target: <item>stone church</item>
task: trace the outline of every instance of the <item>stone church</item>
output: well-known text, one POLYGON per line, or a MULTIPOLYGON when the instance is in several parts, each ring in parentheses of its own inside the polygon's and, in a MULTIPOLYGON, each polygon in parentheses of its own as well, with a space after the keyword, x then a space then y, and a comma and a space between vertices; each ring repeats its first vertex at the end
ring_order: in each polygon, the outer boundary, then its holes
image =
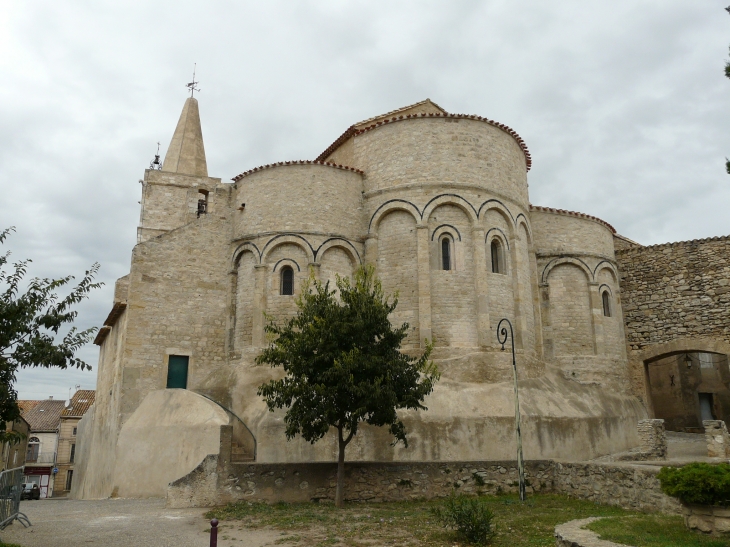
POLYGON ((531 205, 527 189, 531 158, 525 141, 509 126, 480 116, 451 114, 429 99, 352 125, 314 160, 280 162, 243 171, 228 183, 208 175, 197 99, 188 97, 161 167, 144 171, 138 241, 132 253, 130 272, 116 282, 113 306, 94 343, 100 346, 96 403, 80 424, 76 482, 72 494, 79 498, 164 496, 167 484, 191 472, 210 453, 241 463, 324 462, 336 460, 335 436, 312 445, 300 440, 285 441, 282 413, 270 413, 255 390, 276 372, 253 363, 256 355, 268 342, 264 329, 268 317, 280 319, 296 314, 296 298, 309 275, 323 281, 350 275, 360 265, 373 264, 386 292, 400 294, 392 322, 411 326, 403 351, 417 353, 428 339, 435 343, 433 358, 443 375, 422 413, 403 412, 410 447, 392 446, 386 430, 364 427, 347 449, 348 461, 430 461, 507 460, 515 458, 514 409, 511 356, 497 341, 496 324, 507 317, 514 327, 525 459, 590 459, 637 446, 637 420, 679 413, 678 427, 700 427, 705 416, 730 417, 730 319, 730 241, 721 238, 646 247, 621 236, 609 223, 586 214, 531 205))

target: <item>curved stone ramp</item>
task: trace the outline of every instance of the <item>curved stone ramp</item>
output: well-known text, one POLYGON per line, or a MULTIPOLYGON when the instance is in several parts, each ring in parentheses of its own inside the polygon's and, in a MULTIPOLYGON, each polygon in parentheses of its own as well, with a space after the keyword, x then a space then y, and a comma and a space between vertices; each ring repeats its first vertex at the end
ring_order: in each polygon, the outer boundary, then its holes
POLYGON ((583 519, 573 520, 555 527, 556 547, 632 547, 601 539, 595 532, 582 528, 591 523, 603 517, 591 517, 583 519))
POLYGON ((209 454, 218 454, 220 449, 220 426, 229 424, 230 420, 227 412, 213 401, 191 391, 183 389, 165 389, 150 392, 123 426, 118 438, 113 497, 136 498, 165 497, 169 483, 190 473, 209 454))

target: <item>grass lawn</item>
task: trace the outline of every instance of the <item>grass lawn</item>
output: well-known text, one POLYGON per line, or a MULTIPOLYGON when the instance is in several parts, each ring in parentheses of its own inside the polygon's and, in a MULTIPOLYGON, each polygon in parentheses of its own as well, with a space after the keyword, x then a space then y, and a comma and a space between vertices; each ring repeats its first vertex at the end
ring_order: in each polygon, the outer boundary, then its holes
MULTIPOLYGON (((329 504, 302 503, 269 505, 256 503, 241 502, 213 510, 206 514, 207 518, 218 518, 221 523, 219 538, 234 537, 237 529, 266 527, 282 531, 278 543, 303 547, 326 546, 365 546, 384 545, 409 546, 442 546, 465 545, 453 532, 442 528, 429 511, 441 501, 413 501, 415 502, 353 503, 340 510, 329 504)), ((605 506, 557 495, 533 495, 523 504, 514 496, 485 496, 480 499, 496 514, 494 521, 497 534, 491 545, 498 546, 555 547, 554 526, 570 520, 592 516, 632 517, 638 520, 646 517, 614 507, 605 506)), ((686 543, 676 545, 710 545, 714 544, 686 543)))
POLYGON ((721 539, 689 531, 685 528, 682 517, 678 516, 656 515, 643 515, 639 517, 634 516, 603 519, 590 524, 587 528, 596 532, 603 539, 619 543, 627 543, 640 547, 728 547, 730 543, 730 537, 721 539))
MULTIPOLYGON (((328 503, 268 504, 242 502, 215 509, 206 514, 206 518, 219 518, 220 539, 235 539, 236 531, 250 528, 266 528, 282 531, 276 544, 303 547, 341 546, 354 547, 389 545, 406 547, 415 546, 467 546, 453 531, 443 529, 430 511, 441 501, 422 501, 378 503, 353 503, 340 510, 328 503)), ((594 523, 589 527, 605 539, 638 547, 729 547, 730 540, 713 538, 685 530, 680 516, 648 515, 551 494, 531 496, 523 505, 515 496, 484 496, 480 498, 495 515, 494 522, 497 534, 491 545, 495 547, 551 547, 555 545, 554 526, 571 520, 593 516, 611 517, 594 523)))

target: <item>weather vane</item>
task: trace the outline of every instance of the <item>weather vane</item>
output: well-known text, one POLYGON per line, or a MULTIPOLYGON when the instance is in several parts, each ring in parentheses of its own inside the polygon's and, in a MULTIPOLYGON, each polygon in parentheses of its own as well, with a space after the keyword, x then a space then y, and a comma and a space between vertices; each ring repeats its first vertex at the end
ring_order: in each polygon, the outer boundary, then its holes
POLYGON ((160 156, 159 152, 160 146, 160 142, 158 142, 157 145, 157 152, 154 157, 154 159, 151 163, 150 165, 150 169, 156 170, 160 170, 162 169, 162 165, 160 161, 160 156))
POLYGON ((194 63, 194 69, 192 82, 191 82, 185 85, 188 87, 191 93, 191 97, 193 97, 195 91, 200 91, 200 90, 197 86, 198 82, 195 80, 196 64, 196 63, 194 63))

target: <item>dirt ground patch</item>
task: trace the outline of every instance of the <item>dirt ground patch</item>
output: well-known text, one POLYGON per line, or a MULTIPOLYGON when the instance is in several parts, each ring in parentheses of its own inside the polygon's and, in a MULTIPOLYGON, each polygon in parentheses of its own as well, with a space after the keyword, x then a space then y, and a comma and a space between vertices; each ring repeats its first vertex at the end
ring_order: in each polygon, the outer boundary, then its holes
MULTIPOLYGON (((203 515, 206 509, 167 509, 163 499, 141 500, 120 499, 87 501, 54 499, 21 502, 21 511, 28 516, 33 526, 26 529, 17 521, 0 533, 0 539, 5 542, 18 544, 24 547, 82 547, 86 546, 119 547, 209 547, 209 522, 203 515)), ((234 540, 226 534, 219 534, 219 547, 247 546, 258 547, 273 545, 282 538, 282 532, 278 530, 259 529, 253 530, 237 529, 234 540)))

